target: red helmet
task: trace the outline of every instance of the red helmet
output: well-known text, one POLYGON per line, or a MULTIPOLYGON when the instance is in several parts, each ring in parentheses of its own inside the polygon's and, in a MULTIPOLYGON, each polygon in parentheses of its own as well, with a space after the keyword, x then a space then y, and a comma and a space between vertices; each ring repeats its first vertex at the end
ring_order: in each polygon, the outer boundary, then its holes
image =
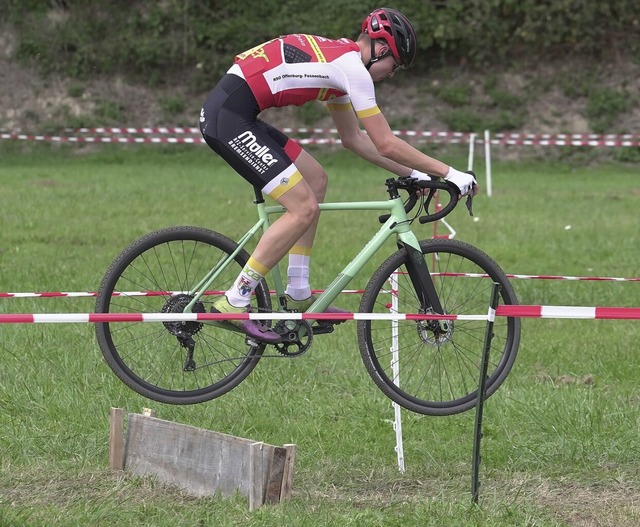
POLYGON ((382 39, 388 44, 393 55, 401 66, 405 68, 409 67, 413 61, 417 52, 417 39, 415 31, 412 25, 404 15, 395 9, 383 8, 378 8, 371 12, 364 20, 362 26, 362 32, 367 34, 373 39, 382 39))

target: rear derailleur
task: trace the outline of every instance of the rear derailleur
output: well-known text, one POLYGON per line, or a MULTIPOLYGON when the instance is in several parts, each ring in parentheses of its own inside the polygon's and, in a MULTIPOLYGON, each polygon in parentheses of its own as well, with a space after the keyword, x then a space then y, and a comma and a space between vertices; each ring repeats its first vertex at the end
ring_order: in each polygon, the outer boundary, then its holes
MULTIPOLYGON (((184 372, 195 371, 196 365, 194 358, 193 359, 196 341, 192 337, 199 332, 203 326, 201 322, 187 321, 177 321, 173 322, 163 322, 163 324, 170 333, 175 336, 180 345, 187 350, 185 361, 183 367, 184 372)), ((162 308, 162 313, 183 313, 187 305, 193 300, 193 296, 181 293, 170 297, 162 308)), ((192 312, 197 313, 203 313, 206 311, 202 302, 198 301, 192 308, 192 312)))

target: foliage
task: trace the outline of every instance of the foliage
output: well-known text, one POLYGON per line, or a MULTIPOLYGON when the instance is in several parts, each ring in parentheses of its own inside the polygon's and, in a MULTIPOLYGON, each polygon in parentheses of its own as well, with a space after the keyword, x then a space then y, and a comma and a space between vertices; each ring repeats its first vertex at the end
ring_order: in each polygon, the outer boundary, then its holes
POLYGON ((161 97, 159 102, 162 108, 164 115, 168 118, 172 117, 183 112, 184 112, 186 104, 182 97, 171 96, 161 97))
MULTIPOLYGON (((171 74, 187 74, 196 85, 205 78, 218 75, 226 69, 236 53, 279 34, 298 31, 353 38, 357 36, 361 20, 374 5, 356 0, 344 0, 340 10, 329 10, 323 2, 310 3, 305 0, 264 0, 257 6, 251 3, 227 4, 217 0, 208 3, 188 0, 141 1, 115 0, 110 2, 50 0, 0 0, 0 22, 8 23, 20 31, 19 59, 38 63, 43 70, 79 77, 101 74, 125 73, 151 83, 166 82, 171 74), (279 16, 265 16, 269 12, 279 16)), ((613 50, 640 53, 640 4, 634 0, 615 0, 607 3, 594 0, 456 0, 440 1, 406 0, 400 7, 416 26, 423 60, 417 71, 430 64, 466 60, 478 65, 495 64, 511 57, 524 55, 533 59, 560 52, 598 57, 613 50)))
MULTIPOLYGON (((16 37, 15 59, 37 66, 42 72, 72 79, 68 96, 80 99, 89 80, 119 76, 147 87, 169 89, 177 83, 191 93, 207 91, 230 65, 235 54, 279 34, 298 31, 356 38, 362 18, 376 3, 345 0, 338 11, 326 9, 326 4, 301 0, 263 0, 258 8, 253 4, 229 5, 217 0, 206 2, 191 0, 152 0, 99 2, 95 0, 0 0, 0 26, 8 26, 16 37)), ((603 67, 618 53, 640 59, 640 3, 633 0, 601 2, 594 0, 407 0, 400 6, 417 28, 420 48, 419 61, 406 78, 416 78, 435 66, 472 72, 486 78, 484 86, 471 86, 456 78, 429 89, 441 104, 440 119, 455 131, 475 131, 485 128, 501 132, 521 128, 529 118, 526 102, 536 96, 518 87, 498 85, 495 72, 508 70, 511 65, 541 64, 558 56, 580 57, 576 63, 594 65, 554 76, 553 81, 567 98, 583 99, 590 128, 595 132, 629 132, 616 126, 619 116, 639 102, 630 86, 608 87, 603 67)), ((96 99, 96 125, 117 121, 126 111, 122 104, 96 99)), ((157 100, 164 119, 175 121, 187 105, 178 94, 163 94, 157 100)), ((326 113, 311 104, 296 110, 296 114, 305 125, 313 125, 326 113)), ((58 116, 61 125, 88 123, 92 120, 61 109, 58 116)))
POLYGON ((616 119, 619 115, 630 107, 630 103, 629 94, 624 91, 604 88, 593 92, 589 98, 587 108, 587 115, 590 119, 593 130, 597 133, 604 133, 608 131, 612 131, 616 119))
POLYGON ((432 87, 432 92, 442 101, 454 107, 459 107, 468 105, 471 101, 472 95, 472 88, 467 84, 458 84, 454 83, 450 84, 441 84, 439 83, 432 87))
POLYGON ((314 102, 301 106, 296 109, 299 118, 303 125, 307 126, 311 126, 328 113, 325 106, 319 103, 313 103, 314 102))
POLYGON ((630 44, 638 51, 638 21, 640 17, 640 5, 632 0, 617 0, 610 2, 601 2, 593 0, 451 0, 445 2, 429 2, 428 5, 438 4, 441 8, 436 12, 436 28, 433 42, 476 60, 493 62, 513 55, 514 51, 533 56, 560 49, 570 53, 584 53, 597 55, 604 51, 630 44))
POLYGON ((446 104, 438 111, 439 118, 446 123, 449 129, 464 132, 475 132, 485 129, 502 132, 518 129, 524 125, 528 117, 525 104, 524 95, 514 89, 508 90, 499 86, 497 77, 490 75, 485 78, 484 87, 475 86, 471 83, 462 82, 442 83, 438 82, 431 85, 430 90, 439 101, 446 104))

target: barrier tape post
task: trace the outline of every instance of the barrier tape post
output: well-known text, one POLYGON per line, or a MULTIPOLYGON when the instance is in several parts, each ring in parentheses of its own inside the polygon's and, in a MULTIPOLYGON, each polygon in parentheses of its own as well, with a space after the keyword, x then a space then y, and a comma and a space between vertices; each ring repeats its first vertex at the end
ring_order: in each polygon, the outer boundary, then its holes
POLYGON ((490 131, 485 129, 484 134, 485 158, 486 182, 487 188, 486 190, 488 198, 492 196, 492 175, 491 152, 491 146, 490 131))
MULTIPOLYGON (((398 469, 400 473, 404 473, 405 469, 402 428, 401 415, 401 408, 399 404, 394 401, 392 405, 394 409, 394 421, 393 426, 396 437, 396 445, 395 450, 397 455, 398 469)), ((392 371, 395 384, 399 387, 399 378, 400 374, 399 361, 399 320, 393 320, 391 325, 392 327, 392 339, 391 352, 392 356, 391 363, 392 371)), ((399 311, 398 292, 399 294, 397 278, 394 273, 389 279, 391 296, 391 304, 390 311, 397 314, 399 311)))
POLYGON ((471 133, 469 137, 469 150, 468 159, 467 170, 473 170, 475 150, 475 145, 477 134, 475 133, 471 133))
POLYGON ((494 282, 491 301, 488 316, 480 372, 474 429, 474 438, 472 468, 472 503, 478 504, 479 488, 480 484, 479 479, 479 470, 481 458, 482 421, 483 415, 484 403, 486 396, 486 385, 488 365, 490 356, 490 349, 493 336, 493 326, 499 299, 500 285, 494 282))

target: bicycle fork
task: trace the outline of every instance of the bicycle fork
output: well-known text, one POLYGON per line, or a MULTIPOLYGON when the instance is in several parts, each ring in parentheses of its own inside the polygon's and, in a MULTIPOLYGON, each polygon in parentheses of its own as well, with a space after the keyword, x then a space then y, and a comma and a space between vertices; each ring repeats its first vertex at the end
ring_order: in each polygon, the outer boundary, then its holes
MULTIPOLYGON (((445 314, 438 295, 435 288, 427 263, 422 252, 411 244, 399 239, 397 243, 400 250, 404 249, 407 253, 407 257, 406 266, 408 274, 420 304, 420 313, 445 314)), ((445 320, 435 320, 430 322, 432 329, 447 332, 450 328, 449 321, 445 320)))

